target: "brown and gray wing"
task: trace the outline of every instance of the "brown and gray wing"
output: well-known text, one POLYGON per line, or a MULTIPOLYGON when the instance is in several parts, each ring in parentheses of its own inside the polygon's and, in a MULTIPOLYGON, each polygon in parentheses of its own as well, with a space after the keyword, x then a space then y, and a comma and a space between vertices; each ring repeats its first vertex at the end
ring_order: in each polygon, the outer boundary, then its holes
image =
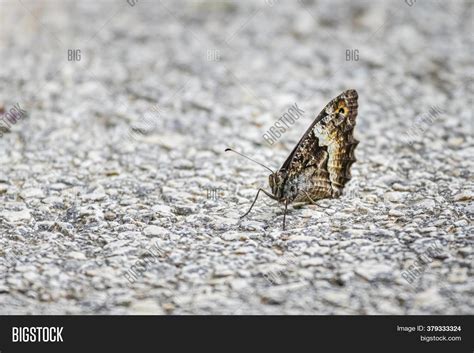
POLYGON ((306 202, 315 201, 319 199, 331 197, 332 193, 332 189, 330 177, 328 170, 328 165, 329 155, 327 146, 320 146, 319 141, 314 132, 310 131, 302 142, 300 148, 295 153, 288 174, 288 178, 292 179, 296 178, 298 181, 298 195, 295 201, 300 202, 306 202))
POLYGON ((314 201, 324 198, 339 196, 345 184, 351 179, 350 170, 351 166, 355 161, 354 151, 358 143, 353 136, 353 131, 357 114, 358 105, 357 101, 358 97, 356 90, 347 90, 330 102, 326 106, 307 130, 283 165, 281 169, 286 170, 288 179, 298 178, 300 190, 296 201, 309 201, 308 196, 314 201), (340 108, 345 114, 339 114, 340 108))

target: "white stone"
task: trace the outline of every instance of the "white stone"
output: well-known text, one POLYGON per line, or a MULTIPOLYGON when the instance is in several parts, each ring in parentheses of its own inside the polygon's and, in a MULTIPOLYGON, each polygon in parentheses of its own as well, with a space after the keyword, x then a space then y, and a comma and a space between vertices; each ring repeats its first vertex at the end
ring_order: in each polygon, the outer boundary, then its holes
POLYGON ((44 196, 44 194, 42 190, 38 188, 27 188, 29 189, 25 189, 20 192, 20 197, 24 199, 31 198, 43 198, 44 196))
POLYGON ((76 251, 70 251, 67 256, 72 259, 80 260, 84 260, 87 259, 84 253, 76 251))
POLYGON ((169 231, 166 229, 162 227, 154 225, 148 225, 143 231, 146 236, 151 237, 161 237, 165 236, 169 234, 169 231))
POLYGON ((27 209, 23 209, 25 210, 17 211, 4 211, 0 213, 0 216, 5 218, 8 222, 13 222, 26 221, 31 219, 31 215, 29 210, 27 209))

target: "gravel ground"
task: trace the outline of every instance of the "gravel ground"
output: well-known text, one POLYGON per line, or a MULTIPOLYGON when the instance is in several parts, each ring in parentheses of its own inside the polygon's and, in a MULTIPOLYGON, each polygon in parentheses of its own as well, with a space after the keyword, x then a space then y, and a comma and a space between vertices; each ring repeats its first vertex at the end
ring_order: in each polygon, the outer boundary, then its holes
POLYGON ((5 110, 4 121, 19 118, 0 136, 0 313, 11 314, 474 314, 473 247, 474 182, 473 95, 473 1, 464 1, 250 1, 54 1, 2 0, 0 14, 0 109, 5 110), (282 230, 283 207, 262 196, 249 216, 241 221, 259 186, 267 187, 268 171, 223 149, 230 146, 278 169, 313 118, 331 98, 351 87, 359 92, 359 113, 355 134, 360 141, 352 171, 353 177, 342 197, 308 206, 294 205, 289 209, 286 232, 282 230), (306 112, 271 146, 262 136, 294 102, 306 112))

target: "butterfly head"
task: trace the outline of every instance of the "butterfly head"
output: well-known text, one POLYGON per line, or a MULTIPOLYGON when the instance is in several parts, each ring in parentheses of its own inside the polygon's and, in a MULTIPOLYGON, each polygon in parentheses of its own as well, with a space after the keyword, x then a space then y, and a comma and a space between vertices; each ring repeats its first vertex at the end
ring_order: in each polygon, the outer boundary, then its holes
POLYGON ((284 194, 284 184, 286 177, 286 173, 283 171, 279 171, 269 175, 269 184, 273 195, 278 199, 282 199, 284 194))

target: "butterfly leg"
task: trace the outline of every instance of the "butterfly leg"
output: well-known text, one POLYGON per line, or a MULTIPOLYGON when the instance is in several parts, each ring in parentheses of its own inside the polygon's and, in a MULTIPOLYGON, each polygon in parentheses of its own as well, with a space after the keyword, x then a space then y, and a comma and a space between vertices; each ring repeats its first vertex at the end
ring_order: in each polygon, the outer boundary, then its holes
POLYGON ((305 193, 307 197, 313 205, 315 205, 319 207, 325 208, 329 208, 329 207, 318 205, 310 196, 305 190, 304 193, 305 193))
POLYGON ((312 204, 316 205, 316 203, 310 196, 307 192, 303 190, 303 191, 308 199, 309 199, 312 204))
POLYGON ((287 210, 288 200, 285 200, 285 208, 283 222, 283 231, 285 230, 286 218, 287 210))
POLYGON ((242 216, 239 218, 243 218, 249 214, 258 198, 260 191, 264 192, 267 196, 275 200, 277 200, 276 197, 269 193, 263 189, 259 188, 255 198, 249 210, 242 216))

